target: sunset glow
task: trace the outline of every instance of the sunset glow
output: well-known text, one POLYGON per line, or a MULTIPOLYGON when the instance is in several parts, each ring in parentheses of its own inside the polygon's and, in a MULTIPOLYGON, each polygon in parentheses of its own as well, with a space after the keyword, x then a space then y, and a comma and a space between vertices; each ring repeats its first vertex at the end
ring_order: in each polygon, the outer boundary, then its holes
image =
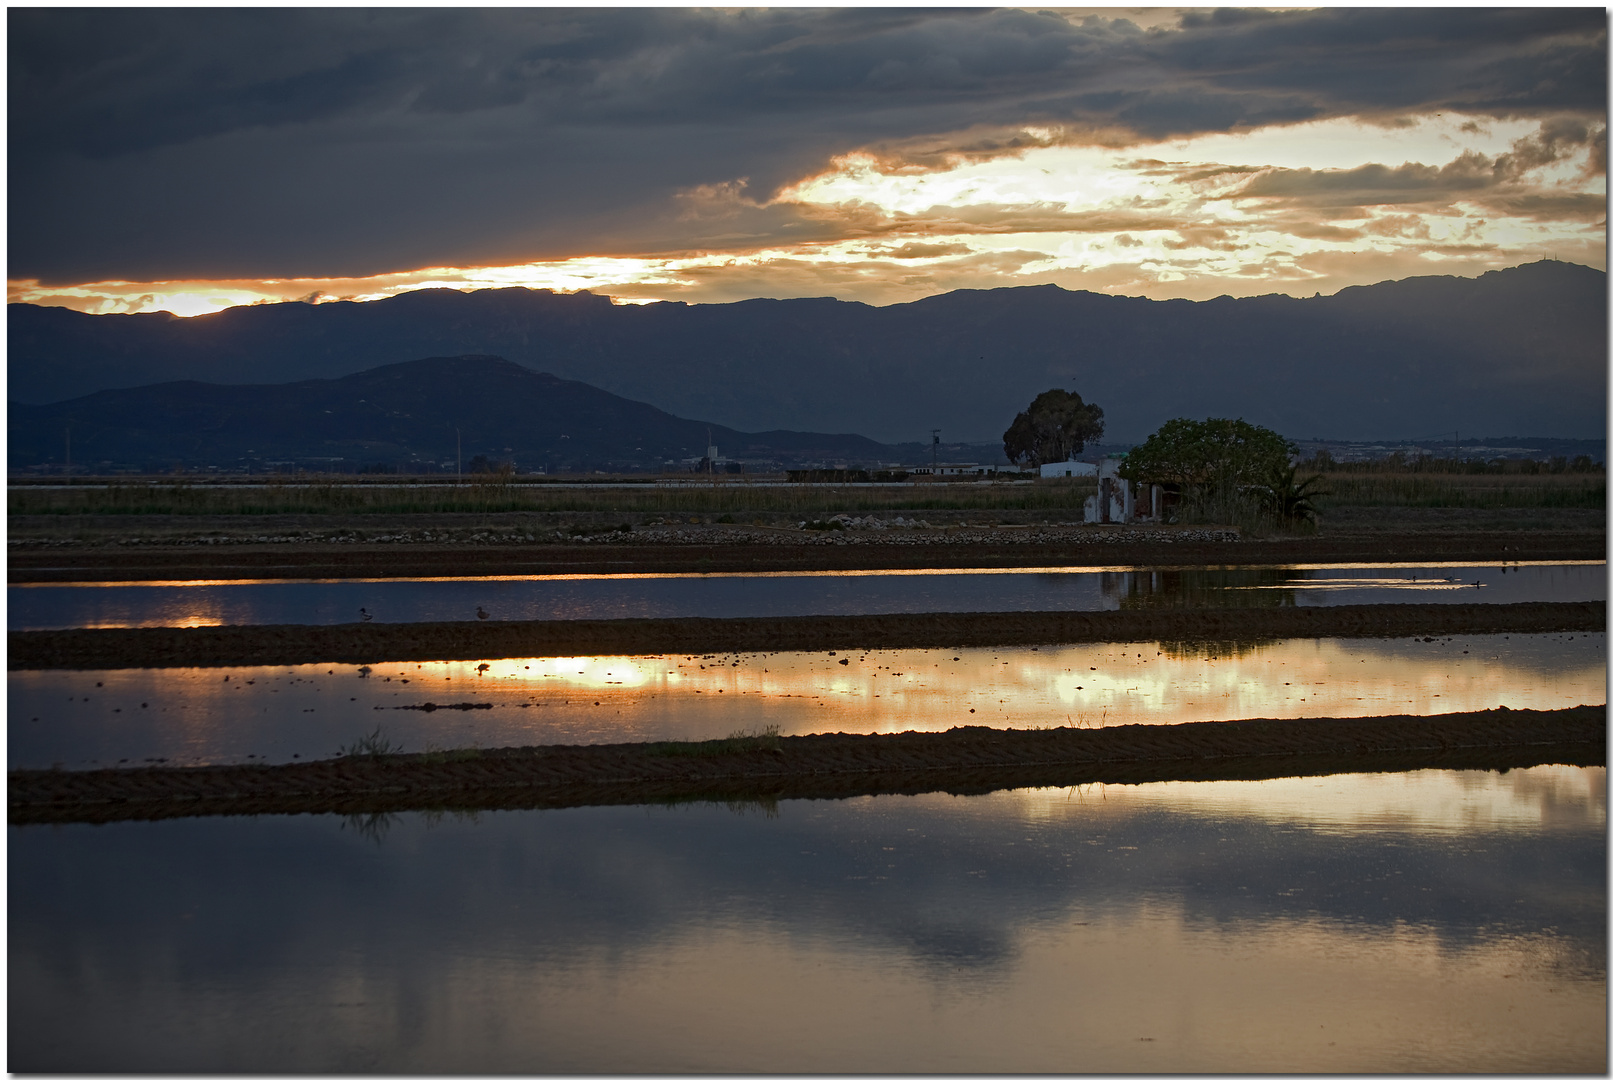
MULTIPOLYGON (((1605 269, 1605 120, 1568 111, 1550 115, 1429 105, 1391 109, 1339 106, 1316 118, 1284 122, 1188 123, 1184 133, 1155 134, 1102 113, 1014 123, 971 121, 961 110, 946 127, 851 141, 813 167, 755 182, 749 166, 632 198, 632 228, 613 223, 560 245, 535 241, 521 260, 406 262, 374 274, 94 279, 16 276, 7 282, 10 301, 62 306, 93 313, 164 311, 191 317, 242 304, 374 300, 422 289, 482 290, 515 287, 606 294, 618 302, 726 302, 753 297, 833 296, 875 304, 907 302, 954 289, 1043 284, 1160 299, 1284 293, 1306 296, 1389 279, 1431 274, 1467 276, 1550 257, 1605 269)), ((1064 26, 1095 49, 1160 48, 1204 34, 1231 34, 1184 10, 1062 12, 1064 26)), ((1260 32, 1303 25, 1303 13, 1290 13, 1260 32)))

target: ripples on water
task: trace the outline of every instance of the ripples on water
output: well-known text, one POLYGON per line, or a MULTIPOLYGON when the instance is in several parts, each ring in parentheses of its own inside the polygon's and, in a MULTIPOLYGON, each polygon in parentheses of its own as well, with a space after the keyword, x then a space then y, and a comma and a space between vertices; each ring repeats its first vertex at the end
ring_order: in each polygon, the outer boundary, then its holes
POLYGON ((893 571, 703 575, 582 575, 556 577, 46 585, 16 585, 8 587, 8 626, 14 630, 141 626, 326 625, 361 621, 361 609, 379 622, 456 621, 475 619, 478 608, 504 620, 882 614, 957 611, 1104 610, 1159 607, 1262 607, 1421 602, 1445 603, 1596 600, 1606 596, 1606 563, 1541 565, 1374 565, 1219 569, 1049 568, 1034 570, 893 571))
POLYGON ((312 816, 191 820, 10 830, 9 1068, 16 1071, 499 1072, 1481 1072, 1600 1071, 1606 1066, 1606 770, 1545 766, 1502 774, 1434 771, 1235 783, 1195 783, 723 806, 636 807, 351 819, 312 816))
POLYGON ((1459 635, 1436 639, 1304 639, 1204 647, 1151 643, 938 650, 912 649, 799 653, 593 657, 343 665, 9 672, 8 752, 12 768, 139 764, 158 758, 185 764, 325 758, 378 726, 407 749, 715 738, 776 723, 784 734, 945 730, 956 725, 1097 727, 1129 723, 1160 724, 1246 718, 1428 714, 1494 708, 1556 708, 1606 702, 1606 634, 1459 635), (489 705, 472 710, 419 709, 427 703, 489 705))

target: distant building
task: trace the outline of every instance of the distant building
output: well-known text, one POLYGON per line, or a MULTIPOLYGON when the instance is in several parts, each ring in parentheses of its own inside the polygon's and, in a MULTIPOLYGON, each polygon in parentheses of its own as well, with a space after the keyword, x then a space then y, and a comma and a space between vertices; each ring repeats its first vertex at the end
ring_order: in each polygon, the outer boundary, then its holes
POLYGON ((1093 463, 1069 460, 1059 462, 1047 463, 1040 466, 1039 474, 1041 478, 1066 477, 1097 477, 1099 472, 1098 466, 1093 463))
POLYGON ((910 467, 907 471, 911 475, 917 477, 972 477, 987 478, 1000 474, 1019 474, 1024 471, 1019 467, 1011 465, 987 465, 976 463, 939 463, 933 466, 927 464, 910 467))
POLYGON ((741 462, 721 456, 716 445, 707 445, 705 457, 697 459, 684 459, 684 463, 690 466, 690 471, 698 473, 716 474, 720 473, 739 474, 743 472, 743 466, 741 462))

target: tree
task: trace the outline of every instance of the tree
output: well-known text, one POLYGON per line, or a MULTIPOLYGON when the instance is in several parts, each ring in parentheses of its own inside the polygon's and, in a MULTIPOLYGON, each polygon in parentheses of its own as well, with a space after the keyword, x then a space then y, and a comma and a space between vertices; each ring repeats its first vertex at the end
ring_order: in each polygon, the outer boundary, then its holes
POLYGON ((1017 415, 1013 423, 1003 436, 1004 452, 1011 462, 1036 465, 1066 460, 1083 450, 1087 441, 1101 439, 1104 431, 1103 409, 1095 404, 1085 404, 1079 394, 1054 388, 1038 395, 1027 409, 1017 415))
POLYGON ((1317 516, 1316 498, 1332 494, 1318 486, 1324 481, 1320 474, 1315 474, 1302 481, 1297 480, 1297 466, 1290 465, 1274 469, 1265 483, 1252 487, 1251 491, 1264 509, 1277 521, 1286 525, 1315 525, 1317 516))
POLYGON ((1128 453, 1119 474, 1132 482, 1154 483, 1234 493, 1253 485, 1263 485, 1287 467, 1294 447, 1274 431, 1239 420, 1209 419, 1198 421, 1179 418, 1167 422, 1138 447, 1128 453))

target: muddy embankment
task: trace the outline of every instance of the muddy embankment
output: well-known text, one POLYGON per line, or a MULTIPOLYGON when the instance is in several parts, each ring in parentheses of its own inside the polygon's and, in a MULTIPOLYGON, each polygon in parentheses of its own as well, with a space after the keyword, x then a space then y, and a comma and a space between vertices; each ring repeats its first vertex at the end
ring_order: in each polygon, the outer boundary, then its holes
POLYGON ((209 545, 198 542, 127 546, 82 546, 73 541, 38 539, 38 548, 14 543, 7 557, 11 583, 31 582, 542 575, 577 573, 692 573, 1041 567, 1281 565, 1294 563, 1556 561, 1606 558, 1606 537, 1603 531, 1412 531, 1330 537, 1203 540, 1204 530, 1147 529, 1098 526, 1052 529, 1020 527, 821 534, 709 526, 649 543, 641 534, 604 535, 591 542, 444 544, 426 542, 349 544, 316 542, 209 545))
POLYGON ((702 801, 753 802, 895 793, 947 792, 969 794, 1018 787, 1275 777, 1430 768, 1502 769, 1543 764, 1602 765, 1606 761, 1605 705, 1554 711, 1498 710, 1427 717, 1225 721, 1165 726, 1129 725, 1105 729, 1004 730, 970 727, 935 733, 758 737, 711 742, 530 747, 339 759, 290 765, 11 772, 7 780, 10 824, 91 823, 212 815, 324 813, 379 814, 418 810, 465 811, 702 801))
POLYGON ((546 656, 803 651, 826 649, 1001 646, 1150 641, 1255 641, 1302 637, 1367 637, 1606 630, 1605 601, 1571 603, 1347 605, 1327 607, 908 614, 895 615, 516 621, 171 628, 86 629, 9 632, 8 665, 13 670, 367 663, 436 660, 482 660, 546 656))

